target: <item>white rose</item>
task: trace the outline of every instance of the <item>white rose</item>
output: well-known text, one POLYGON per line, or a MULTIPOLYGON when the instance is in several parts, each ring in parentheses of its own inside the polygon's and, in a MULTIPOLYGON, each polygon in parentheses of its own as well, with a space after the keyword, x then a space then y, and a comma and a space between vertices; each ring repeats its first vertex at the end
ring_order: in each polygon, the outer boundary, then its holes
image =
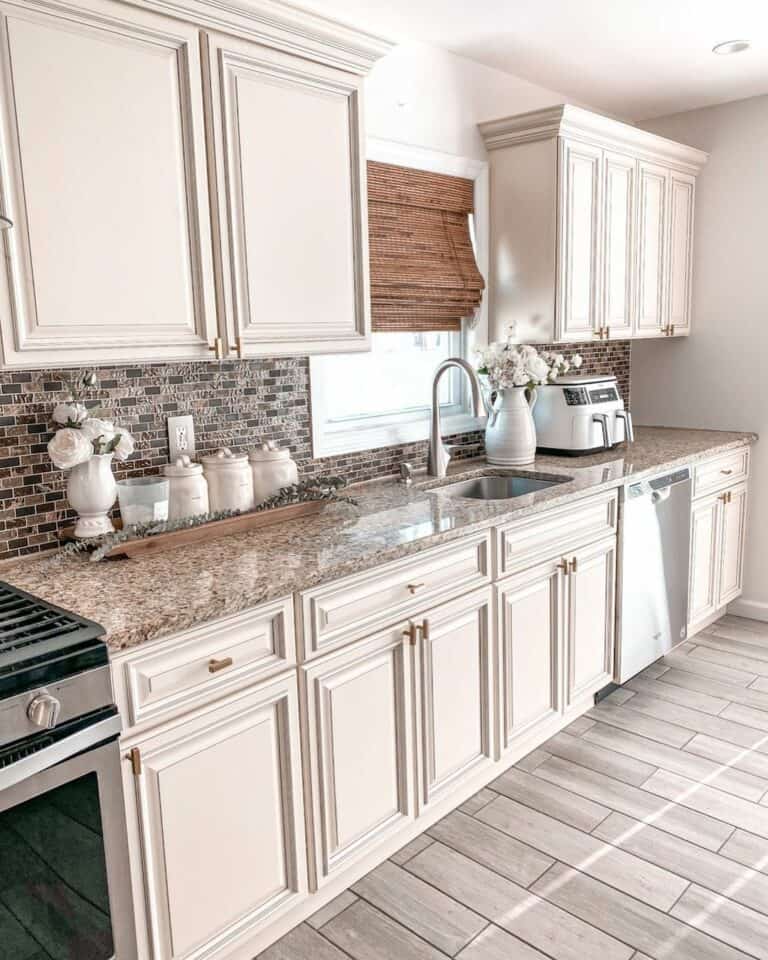
POLYGON ((55 466, 60 469, 66 470, 89 460, 93 453, 91 441, 79 430, 75 428, 65 427, 56 432, 48 444, 48 453, 55 466))
POLYGON ((530 356, 527 361, 527 369, 531 379, 540 382, 545 382, 549 375, 549 367, 546 361, 541 356, 530 356))
POLYGON ((577 369, 581 367, 583 362, 581 355, 575 354, 571 360, 571 365, 577 369))
POLYGON ((87 408, 81 403, 73 402, 75 403, 60 403, 55 407, 52 415, 55 422, 65 426, 76 426, 82 423, 88 416, 87 408))
POLYGON ((99 453, 103 452, 102 448, 111 442, 115 433, 113 422, 103 420, 96 418, 88 418, 82 424, 80 429, 83 435, 90 441, 95 442, 94 450, 99 453))
POLYGON ((135 445, 134 440, 130 432, 126 428, 116 425, 115 430, 116 441, 113 449, 116 460, 125 461, 133 454, 135 445))

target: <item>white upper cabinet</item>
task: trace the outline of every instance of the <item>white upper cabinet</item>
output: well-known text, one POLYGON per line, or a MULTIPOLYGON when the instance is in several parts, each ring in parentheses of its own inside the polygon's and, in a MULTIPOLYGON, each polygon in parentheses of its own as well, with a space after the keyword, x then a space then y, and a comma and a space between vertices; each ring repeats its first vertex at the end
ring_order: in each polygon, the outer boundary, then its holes
POLYGON ((386 43, 302 11, 284 10, 284 20, 255 0, 247 12, 202 2, 190 4, 186 20, 152 12, 152 0, 140 5, 110 0, 78 0, 77 4, 0 0, 0 203, 15 227, 2 234, 6 262, 0 273, 0 359, 4 367, 54 366, 366 349, 368 344, 366 191, 362 151, 361 83, 366 70, 390 47, 386 43), (212 28, 232 30, 232 37, 206 32, 212 28))
POLYGON ((4 364, 8 366, 29 366, 146 358, 190 358, 206 356, 215 331, 201 77, 197 29, 175 20, 102 0, 94 12, 82 7, 46 13, 32 5, 2 4, 2 194, 6 213, 16 225, 4 235, 7 259, 0 284, 4 364))
POLYGON ((368 348, 369 324, 367 288, 367 223, 360 77, 259 45, 212 34, 208 39, 211 91, 211 114, 216 164, 222 291, 230 344, 241 356, 344 351, 368 348))
POLYGON ((491 265, 489 283, 491 338, 498 339, 511 335, 519 342, 581 341, 679 335, 689 333, 695 176, 708 158, 706 153, 581 109, 565 105, 480 124, 480 129, 491 155, 491 265))

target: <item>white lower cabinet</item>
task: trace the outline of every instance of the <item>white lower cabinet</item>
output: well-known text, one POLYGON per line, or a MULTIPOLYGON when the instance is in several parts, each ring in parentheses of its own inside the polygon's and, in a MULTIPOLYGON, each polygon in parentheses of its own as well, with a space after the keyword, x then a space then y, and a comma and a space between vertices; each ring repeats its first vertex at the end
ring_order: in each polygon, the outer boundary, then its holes
POLYGON ((177 960, 228 955, 238 942, 306 894, 306 864, 299 742, 297 680, 294 672, 226 699, 136 741, 124 770, 129 822, 138 827, 139 849, 133 848, 143 873, 148 933, 147 955, 155 960, 177 960))

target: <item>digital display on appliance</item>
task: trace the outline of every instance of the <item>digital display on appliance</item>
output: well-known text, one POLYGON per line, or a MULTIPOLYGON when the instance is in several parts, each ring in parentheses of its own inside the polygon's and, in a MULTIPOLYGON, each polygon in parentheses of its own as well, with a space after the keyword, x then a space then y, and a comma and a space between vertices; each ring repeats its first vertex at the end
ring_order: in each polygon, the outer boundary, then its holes
POLYGON ((564 388, 563 392, 567 406, 584 405, 588 403, 587 391, 583 388, 579 387, 577 388, 564 388))
POLYGON ((592 403, 600 403, 614 401, 618 400, 618 394, 615 387, 607 387, 590 391, 590 399, 592 403))

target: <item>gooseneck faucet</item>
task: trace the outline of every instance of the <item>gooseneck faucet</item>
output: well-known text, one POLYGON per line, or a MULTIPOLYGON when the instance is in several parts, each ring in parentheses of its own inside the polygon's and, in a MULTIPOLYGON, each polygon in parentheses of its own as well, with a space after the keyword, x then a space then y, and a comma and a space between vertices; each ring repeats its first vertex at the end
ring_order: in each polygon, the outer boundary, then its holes
POLYGON ((459 358, 448 358, 440 363, 435 372, 432 387, 432 404, 428 464, 427 472, 431 476, 445 478, 448 465, 454 451, 478 446, 478 444, 465 444, 447 445, 443 443, 440 422, 440 412, 438 396, 439 382, 444 372, 452 367, 457 367, 465 372, 470 382, 473 416, 480 417, 485 414, 485 410, 479 378, 474 368, 466 360, 459 358))

